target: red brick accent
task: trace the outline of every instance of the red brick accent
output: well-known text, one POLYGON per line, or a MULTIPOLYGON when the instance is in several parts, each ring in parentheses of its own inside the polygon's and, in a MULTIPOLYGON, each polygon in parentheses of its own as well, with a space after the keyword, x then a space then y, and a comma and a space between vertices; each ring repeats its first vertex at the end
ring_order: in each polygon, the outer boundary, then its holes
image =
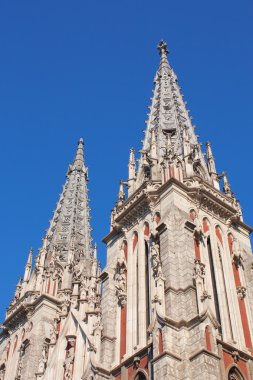
POLYGON ((203 229, 204 233, 208 232, 209 231, 209 227, 207 219, 204 219, 203 222, 203 229))
POLYGON ((216 225, 215 232, 216 230, 216 235, 221 244, 223 245, 223 241, 221 231, 219 227, 217 226, 216 225))
POLYGON ((124 304, 121 308, 121 318, 120 335, 120 361, 126 353, 126 324, 127 310, 127 306, 125 305, 124 304))
POLYGON ((208 351, 212 351, 211 339, 211 335, 210 326, 206 326, 205 331, 206 348, 208 351))
MULTIPOLYGON (((139 367, 140 369, 144 369, 146 372, 148 369, 148 355, 147 355, 142 358, 141 358, 139 367)), ((131 380, 133 379, 135 374, 136 374, 137 370, 137 369, 133 367, 135 366, 132 366, 128 368, 128 379, 131 380)))
MULTIPOLYGON (((245 303, 244 299, 240 299, 238 298, 239 307, 241 316, 242 325, 244 334, 245 342, 245 343, 247 347, 252 349, 252 344, 248 320, 245 303)), ((233 271, 235 284, 236 288, 240 287, 241 285, 240 274, 238 269, 235 264, 235 263, 232 264, 233 268, 233 271)), ((230 255, 232 256, 233 248, 233 239, 232 234, 228 235, 228 242, 230 251, 230 255)))
POLYGON ((194 235, 194 242, 195 252, 195 256, 196 260, 200 260, 200 245, 196 237, 194 235))
POLYGON ((160 329, 158 329, 158 354, 161 354, 163 351, 163 343, 162 330, 160 329))
MULTIPOLYGON (((245 361, 239 360, 235 366, 237 366, 240 370, 244 376, 245 378, 245 380, 250 380, 249 373, 248 375, 247 365, 245 361)), ((223 351, 223 359, 225 367, 226 370, 229 366, 230 366, 235 364, 234 359, 230 353, 223 351)))

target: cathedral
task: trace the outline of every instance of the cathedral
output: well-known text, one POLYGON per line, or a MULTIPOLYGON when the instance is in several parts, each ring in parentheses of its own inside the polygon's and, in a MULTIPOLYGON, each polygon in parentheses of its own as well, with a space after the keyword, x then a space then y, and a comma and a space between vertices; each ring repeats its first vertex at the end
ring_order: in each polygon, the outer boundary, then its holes
POLYGON ((226 174, 217 172, 211 145, 207 141, 204 153, 201 147, 175 74, 169 63, 167 44, 162 40, 158 46, 160 61, 154 80, 154 87, 144 139, 137 160, 134 150, 130 149, 128 178, 120 182, 117 199, 111 212, 110 227, 103 241, 107 246, 107 262, 103 271, 98 260, 96 245, 92 245, 88 193, 88 171, 84 157, 84 142, 80 138, 73 163, 69 165, 64 186, 42 245, 35 256, 30 250, 23 276, 19 281, 1 326, 0 339, 0 380, 241 380, 253 380, 253 259, 249 234, 253 231, 244 221, 240 205, 232 191, 226 174))

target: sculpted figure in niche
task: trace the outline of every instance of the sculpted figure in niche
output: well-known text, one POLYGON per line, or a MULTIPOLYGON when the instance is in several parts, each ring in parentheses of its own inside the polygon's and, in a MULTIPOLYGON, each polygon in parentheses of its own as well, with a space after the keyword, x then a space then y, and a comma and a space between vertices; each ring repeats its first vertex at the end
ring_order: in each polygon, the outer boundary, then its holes
POLYGON ((117 261, 116 268, 116 272, 115 276, 116 284, 115 286, 117 291, 117 295, 119 299, 120 304, 124 304, 126 301, 126 272, 127 268, 126 265, 126 261, 123 246, 121 246, 118 256, 117 261))
POLYGON ((23 359, 25 352, 26 347, 25 343, 22 343, 20 348, 19 351, 19 358, 17 368, 17 374, 16 378, 17 380, 21 379, 21 374, 23 366, 23 359))
POLYGON ((64 365, 64 380, 70 380, 72 379, 73 371, 74 358, 75 348, 75 340, 73 339, 74 340, 69 340, 67 346, 66 358, 63 367, 64 365))
POLYGON ((237 239, 234 239, 233 243, 232 254, 232 258, 235 265, 238 268, 240 265, 243 266, 243 259, 242 252, 241 248, 237 239))
POLYGON ((39 359, 38 373, 43 374, 45 371, 47 365, 48 353, 48 348, 47 344, 44 344, 42 351, 42 355, 40 361, 39 359))
POLYGON ((0 368, 0 380, 4 380, 5 372, 5 365, 3 364, 0 368))
POLYGON ((153 270, 155 277, 158 277, 162 275, 162 272, 160 258, 160 251, 159 244, 155 242, 152 242, 151 251, 152 262, 153 266, 153 270))
POLYGON ((58 338, 58 334, 59 334, 57 326, 58 324, 58 320, 56 319, 54 319, 54 323, 50 336, 50 343, 52 344, 56 344, 58 338))

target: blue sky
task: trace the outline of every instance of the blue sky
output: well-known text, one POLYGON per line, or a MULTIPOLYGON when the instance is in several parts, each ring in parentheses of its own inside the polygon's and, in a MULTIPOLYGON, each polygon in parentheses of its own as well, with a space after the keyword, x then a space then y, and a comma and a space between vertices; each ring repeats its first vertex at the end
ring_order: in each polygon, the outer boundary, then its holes
POLYGON ((159 57, 155 47, 162 37, 168 42, 171 63, 175 70, 202 142, 211 140, 219 172, 226 170, 234 191, 241 202, 246 223, 253 225, 252 200, 252 149, 253 59, 252 30, 253 6, 251 1, 163 1, 139 0, 103 1, 52 1, 2 0, 0 7, 0 115, 1 137, 0 141, 1 175, 1 217, 0 222, 1 240, 0 313, 1 319, 13 293, 19 276, 23 275, 24 266, 30 245, 37 251, 52 214, 64 181, 68 164, 73 160, 77 141, 81 137, 85 139, 86 161, 89 167, 93 236, 99 245, 99 257, 104 265, 106 252, 105 247, 101 241, 109 230, 109 214, 116 198, 119 180, 126 177, 129 149, 132 145, 139 150, 153 86, 153 77, 158 66, 159 57))

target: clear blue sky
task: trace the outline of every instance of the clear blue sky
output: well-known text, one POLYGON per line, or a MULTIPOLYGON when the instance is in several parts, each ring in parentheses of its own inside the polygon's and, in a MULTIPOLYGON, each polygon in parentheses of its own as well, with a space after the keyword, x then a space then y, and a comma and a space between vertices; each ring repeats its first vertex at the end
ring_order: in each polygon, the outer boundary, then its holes
POLYGON ((14 291, 18 276, 22 276, 28 251, 31 246, 38 249, 61 190, 68 164, 72 161, 78 138, 83 137, 85 141, 87 163, 89 167, 93 234, 94 238, 99 244, 99 256, 104 265, 106 252, 101 240, 109 230, 109 214, 116 198, 119 179, 126 178, 129 149, 133 145, 138 151, 152 92, 153 77, 159 61, 156 45, 161 38, 167 40, 170 51, 170 61, 176 72, 202 142, 212 140, 218 171, 227 170, 233 190, 241 201, 246 222, 253 225, 252 202, 252 165, 253 43, 253 8, 252 1, 193 1, 109 0, 92 1, 84 0, 66 1, 2 0, 0 7, 0 61, 1 191, 1 242, 0 315, 1 319, 14 291))

